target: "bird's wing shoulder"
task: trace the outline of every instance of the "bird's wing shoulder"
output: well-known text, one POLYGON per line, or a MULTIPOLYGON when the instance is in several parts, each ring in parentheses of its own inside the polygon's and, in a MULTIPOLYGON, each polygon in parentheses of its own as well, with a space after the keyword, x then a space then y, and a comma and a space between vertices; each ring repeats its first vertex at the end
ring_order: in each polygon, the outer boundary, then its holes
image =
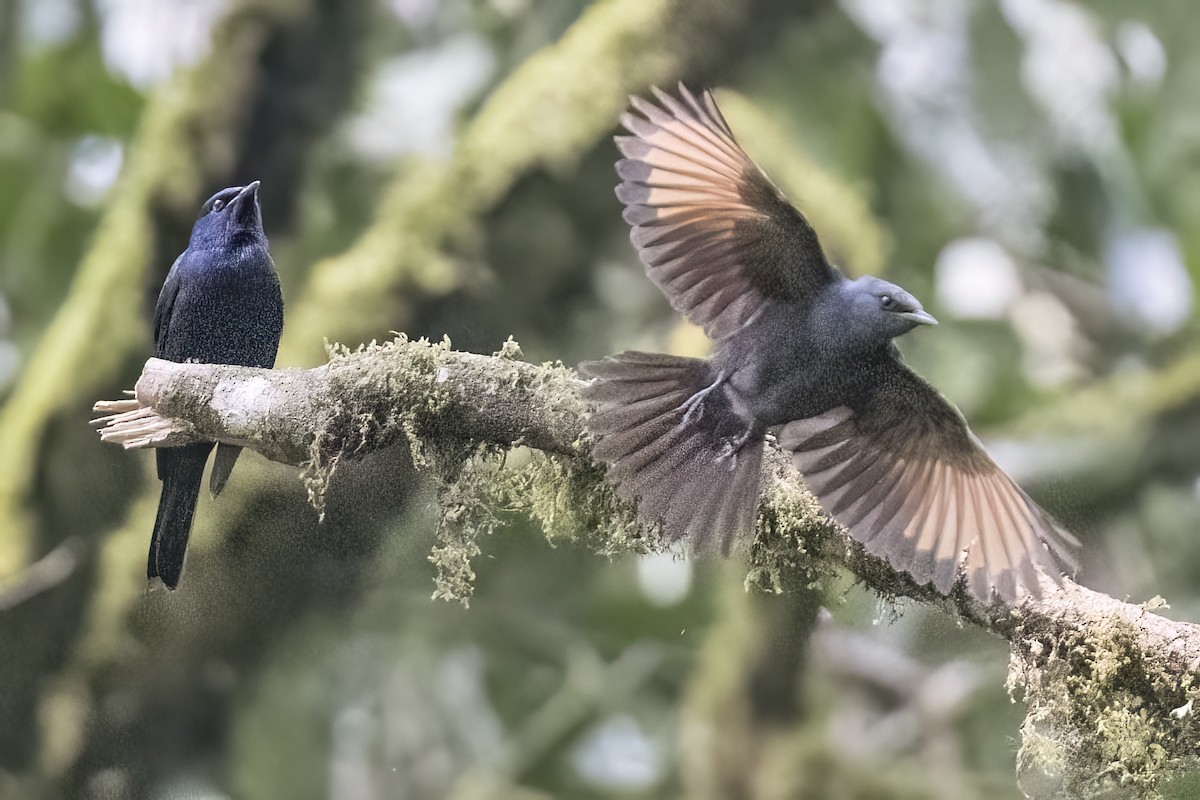
POLYGON ((650 278, 662 289, 674 307, 718 340, 740 327, 769 300, 796 301, 815 294, 838 277, 824 255, 814 229, 740 148, 709 92, 697 97, 681 85, 678 99, 655 89, 658 105, 635 97, 630 100, 635 112, 623 115, 621 124, 634 135, 615 137, 624 158, 616 164, 621 180, 616 193, 625 206, 624 217, 632 227, 631 236, 650 278))
POLYGON ((1060 528, 988 455, 957 409, 895 356, 872 366, 870 384, 854 394, 847 404, 812 418, 790 422, 779 431, 779 440, 826 511, 869 549, 921 583, 931 582, 943 594, 952 588, 964 561, 970 592, 986 602, 994 591, 1009 603, 1027 595, 1038 596, 1038 571, 1058 581, 1063 566, 1074 570, 1075 537, 1060 528))

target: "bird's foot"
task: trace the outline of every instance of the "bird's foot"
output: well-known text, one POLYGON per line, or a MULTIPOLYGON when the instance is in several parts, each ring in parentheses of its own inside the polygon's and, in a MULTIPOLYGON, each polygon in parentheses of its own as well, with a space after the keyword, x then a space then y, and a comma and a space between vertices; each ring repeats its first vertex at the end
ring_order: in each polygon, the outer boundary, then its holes
POLYGON ((750 429, 747 429, 736 437, 725 439, 722 448, 717 456, 717 461, 729 460, 729 471, 735 471, 737 466, 738 455, 743 448, 752 437, 754 432, 750 429))
POLYGON ((679 424, 684 427, 694 421, 698 421, 703 418, 703 403, 706 397, 726 380, 726 375, 723 370, 718 375, 715 381, 710 385, 694 394, 674 410, 685 412, 684 417, 679 424))

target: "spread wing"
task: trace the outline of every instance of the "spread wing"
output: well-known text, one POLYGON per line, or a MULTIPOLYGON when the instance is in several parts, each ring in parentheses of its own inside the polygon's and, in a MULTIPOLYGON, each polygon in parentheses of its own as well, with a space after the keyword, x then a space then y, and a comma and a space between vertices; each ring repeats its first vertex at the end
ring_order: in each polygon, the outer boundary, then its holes
POLYGON ((630 102, 638 114, 626 113, 620 122, 634 135, 615 137, 624 159, 617 161, 618 197, 625 205, 624 218, 632 227, 631 238, 649 275, 676 308, 718 341, 748 322, 769 300, 798 301, 815 293, 839 277, 823 253, 815 231, 741 149, 708 91, 697 97, 680 84, 679 99, 654 89, 659 105, 634 97, 630 102))
POLYGON ((780 429, 778 439, 826 510, 872 553, 886 558, 895 568, 909 573, 920 583, 931 582, 942 594, 950 591, 964 563, 969 590, 980 600, 989 600, 993 590, 1010 603, 1025 595, 1038 596, 1038 570, 1059 581, 1062 564, 1073 570, 1076 564, 1071 551, 1080 543, 1060 528, 993 462, 954 407, 900 361, 888 359, 863 396, 819 416, 792 422, 780 429))

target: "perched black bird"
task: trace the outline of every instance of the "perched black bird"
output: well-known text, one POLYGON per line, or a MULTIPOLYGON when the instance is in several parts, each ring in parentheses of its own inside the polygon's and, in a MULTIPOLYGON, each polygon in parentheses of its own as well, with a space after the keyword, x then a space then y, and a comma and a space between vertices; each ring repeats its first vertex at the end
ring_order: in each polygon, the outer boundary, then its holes
MULTIPOLYGON (((283 306, 280 285, 269 253, 258 201, 258 180, 246 186, 223 189, 206 201, 194 226, 188 246, 171 267, 157 301, 154 324, 156 356, 170 361, 216 363, 269 368, 274 365, 283 325, 283 306)), ((157 450, 158 475, 163 487, 148 558, 147 578, 159 578, 170 590, 177 587, 183 567, 185 552, 211 442, 157 450)), ((219 444, 209 486, 214 497, 221 491, 240 453, 240 447, 219 444)))
POLYGON ((635 97, 621 124, 634 135, 615 137, 620 151, 618 197, 646 272, 678 311, 703 328, 716 345, 710 361, 631 351, 580 367, 592 380, 584 392, 594 406, 589 419, 596 451, 622 496, 638 502, 640 513, 673 540, 690 534, 700 545, 715 543, 727 552, 736 536, 753 530, 765 435, 772 430, 825 509, 873 553, 946 594, 964 565, 969 588, 981 600, 995 592, 1008 601, 1038 592, 1037 571, 1060 579, 1059 561, 1071 566, 1076 538, 1058 528, 990 458, 952 404, 906 366, 892 340, 920 325, 937 324, 910 292, 875 277, 848 280, 827 261, 814 230, 741 149, 709 93, 698 98, 681 85, 678 99, 655 89, 659 105, 635 97))

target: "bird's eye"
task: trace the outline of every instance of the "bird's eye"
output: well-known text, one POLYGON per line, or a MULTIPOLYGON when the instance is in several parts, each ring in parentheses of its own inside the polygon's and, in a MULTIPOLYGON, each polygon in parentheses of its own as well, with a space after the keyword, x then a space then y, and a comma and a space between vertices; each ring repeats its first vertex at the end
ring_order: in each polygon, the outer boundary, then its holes
POLYGON ((895 308, 896 304, 894 298, 889 295, 883 295, 880 299, 882 308, 889 311, 895 308))
POLYGON ((213 201, 212 207, 212 211, 219 212, 225 205, 225 201, 221 199, 217 199, 213 201))

